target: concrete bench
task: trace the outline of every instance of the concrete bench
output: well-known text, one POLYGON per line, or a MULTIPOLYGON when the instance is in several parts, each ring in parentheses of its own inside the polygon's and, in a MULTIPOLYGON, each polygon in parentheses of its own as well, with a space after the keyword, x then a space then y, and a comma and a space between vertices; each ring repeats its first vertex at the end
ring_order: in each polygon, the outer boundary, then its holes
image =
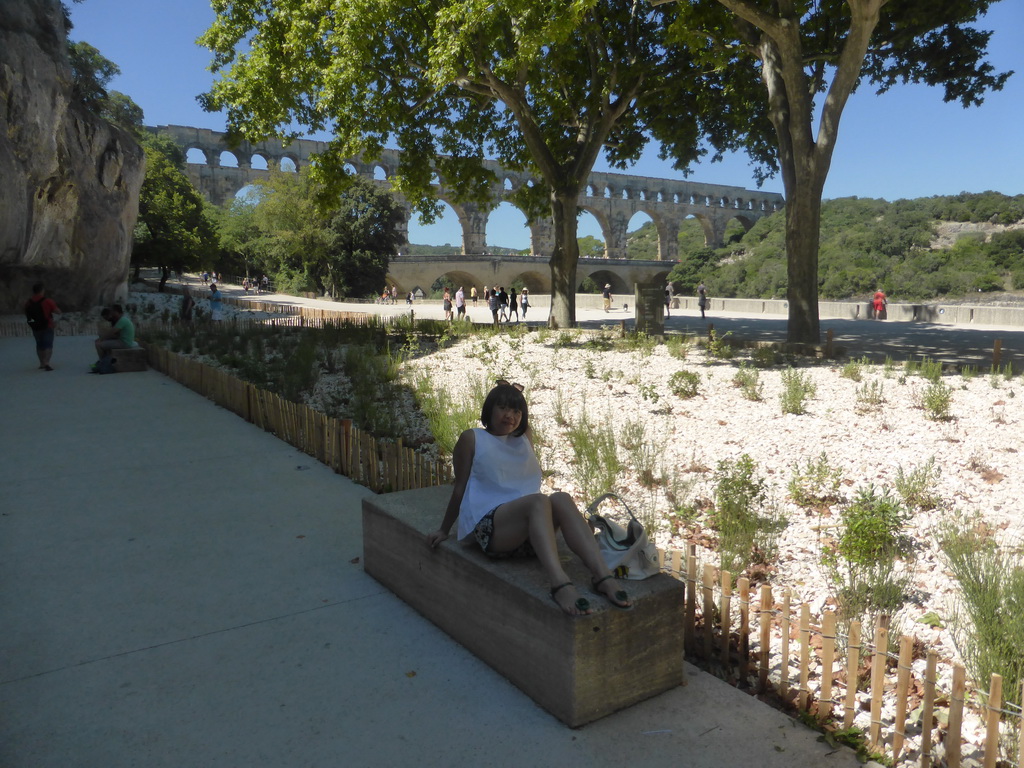
POLYGON ((118 349, 113 351, 111 356, 115 359, 114 366, 115 372, 135 372, 147 370, 147 364, 148 358, 146 349, 139 347, 127 349, 118 349))
POLYGON ((438 527, 452 490, 447 486, 367 497, 363 501, 364 570, 510 681, 563 723, 575 728, 684 683, 682 617, 684 604, 684 584, 664 574, 642 581, 625 582, 635 606, 631 611, 614 608, 603 598, 590 594, 588 574, 578 559, 565 549, 566 572, 591 604, 593 614, 582 617, 567 617, 550 597, 548 585, 536 560, 489 560, 476 545, 460 543, 453 537, 432 551, 426 546, 425 535, 438 527))

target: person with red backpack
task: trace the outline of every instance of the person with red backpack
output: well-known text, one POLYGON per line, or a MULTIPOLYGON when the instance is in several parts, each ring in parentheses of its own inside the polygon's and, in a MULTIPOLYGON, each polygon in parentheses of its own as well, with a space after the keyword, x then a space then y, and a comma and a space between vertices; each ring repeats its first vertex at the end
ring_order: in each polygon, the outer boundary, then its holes
POLYGON ((53 299, 46 297, 44 284, 40 282, 32 286, 33 295, 27 301, 24 308, 26 317, 35 338, 37 355, 39 362, 39 369, 47 371, 53 370, 50 364, 53 349, 55 321, 54 314, 60 315, 61 311, 53 299))

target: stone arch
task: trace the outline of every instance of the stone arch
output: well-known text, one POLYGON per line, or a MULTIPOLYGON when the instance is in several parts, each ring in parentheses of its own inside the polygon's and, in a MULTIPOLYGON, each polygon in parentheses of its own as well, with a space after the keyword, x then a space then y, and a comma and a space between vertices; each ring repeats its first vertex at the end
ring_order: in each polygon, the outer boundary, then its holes
POLYGON ((299 172, 300 166, 297 156, 293 153, 283 153, 277 160, 278 168, 276 169, 285 172, 299 172))
MULTIPOLYGON (((636 210, 628 220, 627 225, 627 235, 626 258, 642 258, 636 254, 636 243, 631 243, 632 236, 642 228, 649 222, 654 224, 655 230, 660 235, 658 224, 653 215, 647 210, 642 207, 636 210), (637 217, 641 217, 639 221, 637 217)), ((660 241, 656 246, 656 253, 660 253, 660 241)), ((645 255, 644 258, 650 258, 650 255, 645 255)))
POLYGON ((732 240, 736 238, 737 234, 741 237, 752 228, 755 222, 753 218, 737 213, 737 215, 732 216, 724 222, 722 236, 724 244, 728 245, 732 240), (742 229, 742 232, 738 232, 738 230, 733 224, 733 222, 738 223, 742 229))
POLYGON ((190 164, 203 165, 207 165, 208 163, 207 153, 201 148, 194 146, 188 146, 185 150, 185 154, 186 162, 190 164))
POLYGON ((599 207, 585 204, 579 206, 580 211, 578 218, 583 215, 584 212, 591 215, 597 223, 601 233, 601 239, 605 244, 605 258, 608 254, 608 245, 611 234, 611 228, 610 221, 605 211, 599 207))
POLYGON ((253 170, 260 170, 265 171, 269 170, 270 164, 269 156, 265 153, 261 152, 254 152, 250 159, 250 165, 253 170))
POLYGON ((218 163, 219 167, 232 168, 236 168, 240 165, 239 160, 235 152, 228 150, 222 150, 219 154, 218 158, 219 162, 218 163))
POLYGON ((526 270, 518 274, 513 278, 512 283, 514 284, 518 282, 524 284, 530 294, 544 294, 550 292, 550 272, 541 273, 535 270, 526 270))
POLYGON ((390 178, 390 174, 388 168, 382 164, 378 163, 373 165, 371 171, 373 179, 379 181, 386 181, 390 178))
POLYGON ((589 278, 601 289, 606 284, 610 284, 612 293, 620 296, 624 294, 632 294, 633 291, 632 286, 627 285, 624 279, 615 272, 597 267, 592 268, 588 268, 581 265, 578 269, 577 276, 577 289, 583 284, 584 278, 589 278))

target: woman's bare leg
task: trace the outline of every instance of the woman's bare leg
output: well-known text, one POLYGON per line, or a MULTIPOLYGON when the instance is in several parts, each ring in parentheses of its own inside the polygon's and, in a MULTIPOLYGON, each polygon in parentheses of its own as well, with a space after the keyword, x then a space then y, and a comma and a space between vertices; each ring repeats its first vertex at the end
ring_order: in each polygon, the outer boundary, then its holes
POLYGON ((595 588, 603 595, 614 602, 621 603, 622 607, 627 607, 632 604, 627 600, 623 602, 619 599, 613 599, 617 592, 623 591, 621 585, 613 578, 607 578, 611 573, 601 554, 592 529, 580 512, 569 494, 560 492, 550 497, 555 526, 561 529, 563 537, 571 550, 579 556, 592 575, 592 583, 602 580, 595 588))
MULTIPOLYGON (((504 504, 494 511, 494 528, 489 548, 494 552, 511 552, 529 540, 553 589, 570 581, 562 566, 557 549, 552 498, 538 492, 504 504)), ((553 594, 556 603, 569 615, 580 615, 588 612, 579 609, 576 605, 579 595, 574 586, 570 585, 562 588, 553 594)))

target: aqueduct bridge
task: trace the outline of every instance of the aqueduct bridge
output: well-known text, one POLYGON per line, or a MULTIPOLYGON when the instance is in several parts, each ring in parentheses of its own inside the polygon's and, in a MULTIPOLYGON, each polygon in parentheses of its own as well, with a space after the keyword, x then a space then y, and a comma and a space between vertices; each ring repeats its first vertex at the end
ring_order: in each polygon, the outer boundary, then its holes
MULTIPOLYGON (((676 261, 678 254, 677 238, 681 222, 693 216, 702 224, 707 245, 721 247, 727 223, 734 218, 747 230, 759 219, 783 208, 784 200, 780 194, 747 189, 736 186, 705 184, 684 180, 663 179, 617 173, 592 172, 585 193, 579 197, 579 207, 593 214, 602 229, 607 259, 626 260, 627 227, 633 215, 641 211, 651 218, 659 235, 659 261, 676 261)), ((197 149, 206 162, 188 162, 187 173, 194 185, 214 204, 221 205, 252 182, 266 178, 270 168, 297 171, 328 146, 324 142, 301 139, 284 146, 278 139, 229 146, 226 134, 208 129, 169 125, 146 129, 170 138, 187 153, 197 149)), ((458 203, 446 191, 443 178, 439 179, 438 197, 450 205, 457 215, 463 234, 462 252, 469 257, 487 253, 486 225, 491 209, 470 203, 458 203)), ((401 152, 385 149, 377 160, 365 162, 359 158, 351 159, 350 170, 385 185, 398 166, 401 152)), ((496 176, 492 197, 496 206, 522 185, 537 183, 530 174, 509 170, 490 160, 484 163, 496 176)), ((531 224, 531 256, 547 258, 553 248, 552 221, 542 219, 531 224)), ((410 208, 399 198, 407 210, 403 233, 406 237, 410 208)))

